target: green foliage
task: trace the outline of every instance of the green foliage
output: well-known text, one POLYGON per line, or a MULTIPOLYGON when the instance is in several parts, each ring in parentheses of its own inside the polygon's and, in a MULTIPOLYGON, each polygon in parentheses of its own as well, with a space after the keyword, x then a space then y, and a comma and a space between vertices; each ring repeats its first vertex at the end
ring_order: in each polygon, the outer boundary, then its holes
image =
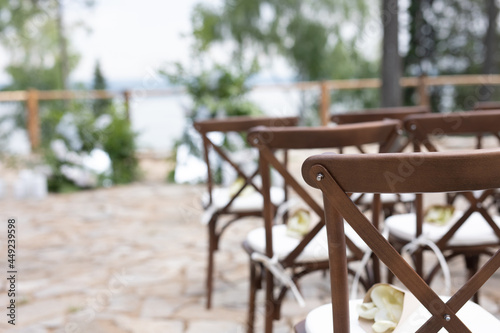
POLYGON ((353 72, 346 73, 343 69, 346 61, 355 57, 358 65, 369 63, 354 46, 362 38, 368 7, 364 1, 292 0, 225 0, 222 7, 216 8, 202 3, 196 7, 192 16, 193 33, 198 51, 207 51, 211 45, 228 40, 235 41, 237 45, 236 54, 240 55, 251 50, 256 54, 264 52, 271 55, 280 55, 286 58, 295 69, 302 80, 314 80, 332 78, 353 78, 353 72), (350 56, 340 59, 335 56, 345 52, 350 56), (348 35, 345 29, 352 29, 355 33, 348 35), (344 27, 347 21, 350 28, 344 27))
MULTIPOLYGON (((92 88, 95 90, 107 90, 107 84, 101 70, 100 63, 96 62, 94 73, 93 83, 92 88)), ((109 108, 112 103, 112 101, 108 99, 97 99, 93 101, 93 110, 96 117, 102 114, 109 108)))
MULTIPOLYGON (((190 154, 202 159, 202 148, 199 143, 199 137, 193 131, 192 125, 194 121, 218 117, 237 116, 255 116, 263 114, 260 108, 246 98, 249 88, 247 84, 248 78, 258 70, 258 65, 254 62, 247 69, 240 65, 234 66, 225 66, 218 64, 212 68, 201 70, 197 73, 189 72, 179 63, 174 64, 173 69, 160 71, 171 83, 184 86, 192 101, 192 105, 187 114, 189 120, 181 138, 174 145, 172 160, 177 161, 177 148, 182 145, 187 146, 190 154)), ((214 183, 220 183, 222 179, 222 168, 218 160, 214 176, 214 183)), ((167 182, 175 182, 175 169, 167 175, 167 182)), ((225 140, 224 146, 231 150, 231 143, 225 140)))
POLYGON ((136 146, 135 141, 136 135, 132 130, 130 122, 125 116, 120 114, 115 110, 111 109, 112 122, 110 124, 103 132, 102 143, 103 150, 107 152, 112 162, 112 174, 111 179, 114 184, 123 184, 135 181, 138 177, 138 161, 135 155, 136 146))
MULTIPOLYGON (((10 90, 24 90, 30 88, 34 88, 42 90, 63 89, 68 75, 76 66, 80 57, 71 47, 65 35, 63 26, 59 24, 62 20, 62 12, 59 7, 59 1, 50 0, 44 1, 10 0, 0 0, 0 41, 9 57, 6 72, 11 76, 11 83, 3 89, 10 90)), ((93 1, 86 1, 83 6, 92 6, 93 1)))
POLYGON ((138 175, 138 162, 135 156, 135 142, 136 134, 132 131, 131 126, 124 114, 112 106, 108 107, 100 116, 96 117, 90 102, 73 102, 68 109, 53 109, 43 113, 41 118, 42 134, 42 151, 45 163, 50 167, 51 175, 48 179, 49 190, 55 192, 67 192, 89 187, 129 183, 137 179, 138 175), (83 185, 72 178, 64 171, 64 167, 79 171, 83 170, 89 171, 79 162, 95 153, 96 149, 104 151, 109 157, 111 164, 111 170, 90 174, 94 180, 83 185), (55 142, 67 149, 62 152, 54 147, 55 142))
MULTIPOLYGON (((138 178, 138 165, 135 155, 135 134, 123 113, 116 110, 110 100, 100 100, 93 102, 40 102, 42 149, 43 157, 53 173, 49 179, 49 190, 60 192, 72 191, 82 187, 127 183, 138 178), (64 170, 75 172, 86 171, 82 161, 91 157, 95 152, 102 152, 101 156, 109 156, 111 167, 109 171, 99 173, 95 182, 76 183, 64 170), (54 149, 54 141, 59 148, 59 154, 54 149)), ((24 90, 30 88, 45 90, 62 89, 66 87, 65 81, 71 70, 75 68, 79 60, 77 53, 72 50, 66 37, 66 31, 70 31, 71 27, 64 27, 60 1, 49 0, 45 1, 0 0, 0 41, 9 55, 9 63, 5 72, 10 75, 11 81, 5 90, 24 90)), ((106 89, 106 83, 98 63, 94 73, 94 89, 106 89)), ((21 107, 14 117, 17 126, 25 128, 25 112, 21 107)), ((87 7, 93 6, 93 0, 79 2, 87 7)))
MULTIPOLYGON (((196 49, 202 54, 214 46, 226 41, 235 42, 234 58, 239 59, 250 54, 262 59, 262 54, 271 57, 284 57, 296 72, 298 80, 347 79, 373 77, 378 77, 378 63, 372 59, 368 59, 360 47, 370 33, 369 27, 365 26, 368 16, 370 6, 366 1, 292 0, 225 0, 220 8, 204 4, 197 5, 192 15, 192 23, 196 49)), ((334 101, 344 106, 351 105, 351 101, 361 97, 368 99, 355 101, 355 105, 366 107, 379 103, 377 94, 345 90, 340 94, 336 94, 334 101)), ((301 115, 305 123, 314 124, 318 123, 318 105, 307 96, 302 99, 301 115)))
POLYGON ((81 188, 74 184, 74 182, 69 179, 62 173, 61 168, 64 164, 56 156, 53 151, 47 149, 44 153, 44 162, 50 167, 51 173, 47 180, 48 190, 49 192, 62 193, 68 193, 77 191, 81 188))
POLYGON ((192 98, 193 104, 189 116, 192 120, 212 118, 219 116, 260 115, 261 111, 256 105, 245 99, 245 95, 249 90, 247 83, 248 78, 257 72, 258 66, 254 62, 248 69, 241 66, 229 67, 218 64, 210 69, 204 69, 197 73, 188 72, 181 64, 176 63, 173 70, 169 71, 163 70, 161 72, 171 83, 181 85, 185 87, 189 96, 192 98))

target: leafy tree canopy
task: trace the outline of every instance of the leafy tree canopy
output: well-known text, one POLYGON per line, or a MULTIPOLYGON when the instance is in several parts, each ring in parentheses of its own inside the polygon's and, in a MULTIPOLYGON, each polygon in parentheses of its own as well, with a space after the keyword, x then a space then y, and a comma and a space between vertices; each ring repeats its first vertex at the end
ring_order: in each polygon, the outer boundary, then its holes
MULTIPOLYGON (((9 55, 9 64, 5 70, 11 77, 11 84, 4 89, 12 90, 32 88, 43 89, 60 89, 64 86, 61 61, 66 60, 68 73, 75 68, 79 60, 79 55, 71 49, 61 31, 62 27, 58 23, 58 19, 62 19, 60 9, 60 0, 0 0, 0 41, 9 55), (63 44, 60 39, 64 39, 63 44)), ((91 2, 85 2, 85 5, 91 5, 91 2)))
POLYGON ((366 1, 298 0, 225 0, 221 9, 202 4, 197 6, 192 17, 193 32, 198 50, 205 51, 215 43, 231 40, 236 44, 236 54, 243 55, 251 49, 257 54, 278 55, 284 56, 298 73, 300 79, 311 80, 370 76, 374 69, 358 49, 358 43, 363 35, 368 9, 366 1))

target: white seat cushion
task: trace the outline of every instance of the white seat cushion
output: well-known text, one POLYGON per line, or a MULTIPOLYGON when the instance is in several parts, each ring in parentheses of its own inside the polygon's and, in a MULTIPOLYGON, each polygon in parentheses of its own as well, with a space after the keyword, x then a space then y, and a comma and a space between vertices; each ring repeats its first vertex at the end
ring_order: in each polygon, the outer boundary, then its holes
MULTIPOLYGON (((463 306, 457 314, 464 324, 473 332, 500 332, 500 321, 491 314, 477 304, 469 301, 463 306)), ((333 332, 333 325, 331 304, 326 304, 311 311, 307 316, 305 325, 307 333, 329 333, 333 332)), ((426 308, 420 305, 417 309, 409 315, 408 319, 397 328, 397 333, 401 333, 414 332, 430 318, 430 314, 426 308)), ((351 327, 350 333, 366 333, 360 326, 358 322, 358 316, 356 306, 362 302, 362 300, 355 300, 349 302, 350 319, 351 327)), ((450 297, 440 297, 445 301, 450 297)), ((438 332, 447 332, 444 328, 438 332)))
MULTIPOLYGON (((263 211, 263 198, 260 193, 252 188, 252 190, 241 194, 233 201, 228 210, 228 213, 236 213, 246 211, 263 211)), ((208 224, 214 213, 218 210, 226 206, 231 197, 229 188, 217 188, 212 190, 212 203, 204 212, 201 219, 202 224, 208 224)), ((271 198, 272 202, 276 205, 283 203, 285 198, 285 193, 283 188, 273 187, 270 190, 271 198)), ((202 204, 206 207, 209 202, 209 193, 204 193, 202 197, 202 204)))
MULTIPOLYGON (((260 192, 252 189, 252 190, 237 197, 230 206, 230 212, 234 212, 252 210, 263 210, 263 198, 260 192)), ((229 201, 231 197, 229 192, 229 188, 217 188, 212 190, 212 206, 219 209, 225 207, 229 201)), ((284 189, 279 187, 271 187, 270 192, 272 202, 277 205, 281 204, 284 200, 285 196, 284 189)), ((208 193, 204 193, 202 197, 202 202, 205 207, 209 202, 209 197, 208 193)), ((247 188, 251 188, 247 186, 247 188)))
MULTIPOLYGON (((304 249, 297 259, 298 262, 310 262, 328 260, 328 255, 326 229, 324 227, 304 249)), ((273 226, 273 252, 280 260, 285 258, 289 253, 295 249, 300 242, 300 239, 293 237, 287 236, 287 226, 282 224, 273 226)), ((252 249, 257 252, 264 253, 266 248, 265 241, 265 229, 262 227, 253 230, 247 234, 247 242, 252 249)))
MULTIPOLYGON (((415 201, 415 194, 411 193, 403 193, 399 195, 392 193, 383 193, 380 197, 382 203, 411 202, 415 201)), ((373 193, 364 193, 360 201, 361 204, 371 204, 373 201, 373 193)), ((361 193, 353 193, 351 197, 352 201, 356 200, 360 197, 361 193)))
MULTIPOLYGON (((461 226, 447 244, 454 246, 466 246, 482 244, 491 244, 498 243, 499 241, 492 229, 479 212, 474 212, 465 223, 461 226)), ((416 230, 416 217, 414 213, 394 215, 387 218, 385 222, 386 226, 391 234, 405 240, 410 241, 415 238, 416 230)), ((430 240, 434 242, 439 240, 464 213, 460 211, 456 211, 450 221, 444 225, 438 225, 424 222, 422 234, 430 240)), ((500 228, 500 218, 494 215, 493 219, 500 228)))
MULTIPOLYGON (((310 262, 328 260, 328 251, 326 229, 323 227, 297 258, 297 262, 310 262)), ((273 226, 273 253, 278 256, 278 259, 283 259, 292 251, 297 247, 301 240, 287 235, 287 226, 282 224, 273 226)), ((247 242, 253 250, 261 253, 265 253, 266 246, 265 243, 265 229, 262 227, 252 230, 247 236, 247 242)), ((350 226, 345 223, 345 231, 349 238, 362 250, 367 249, 366 245, 350 226)))
MULTIPOLYGON (((331 304, 326 304, 312 310, 307 316, 305 324, 305 328, 307 333, 329 333, 333 332, 332 308, 331 304)), ((358 304, 362 303, 361 299, 357 300, 351 300, 349 303, 350 331, 350 333, 367 333, 358 325, 358 316, 356 308, 358 304)))

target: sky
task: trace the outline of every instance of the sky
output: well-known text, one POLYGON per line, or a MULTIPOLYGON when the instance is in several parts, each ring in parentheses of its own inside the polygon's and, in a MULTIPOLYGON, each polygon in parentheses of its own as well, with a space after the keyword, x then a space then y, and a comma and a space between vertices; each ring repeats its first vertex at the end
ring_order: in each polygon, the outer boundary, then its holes
MULTIPOLYGON (((189 55, 190 39, 181 36, 190 32, 190 14, 193 7, 200 0, 168 0, 164 1, 154 0, 97 0, 94 8, 86 11, 85 23, 93 30, 89 33, 85 33, 81 28, 78 34, 74 34, 74 44, 82 56, 81 62, 72 75, 72 81, 91 81, 95 61, 99 60, 104 74, 109 80, 116 81, 139 80, 149 76, 166 62, 186 59, 189 55)), ((82 9, 68 3, 67 12, 68 22, 75 21, 82 16, 82 9)), ((218 4, 219 0, 204 0, 204 3, 218 4)))
MULTIPOLYGON (((99 60, 105 77, 110 81, 138 81, 152 75, 163 64, 170 61, 177 61, 185 59, 189 56, 189 39, 181 36, 190 32, 190 14, 193 6, 201 0, 125 0, 96 0, 93 8, 89 9, 82 5, 80 1, 66 0, 64 3, 65 25, 69 27, 73 26, 79 21, 83 21, 88 29, 74 28, 70 36, 73 47, 82 55, 78 66, 71 76, 71 82, 87 82, 91 81, 95 63, 99 60)), ((5 68, 8 59, 4 51, 0 49, 0 68, 5 68)), ((5 83, 8 79, 5 73, 0 69, 0 83, 5 83)), ((203 3, 217 5, 221 0, 203 0, 203 3)))

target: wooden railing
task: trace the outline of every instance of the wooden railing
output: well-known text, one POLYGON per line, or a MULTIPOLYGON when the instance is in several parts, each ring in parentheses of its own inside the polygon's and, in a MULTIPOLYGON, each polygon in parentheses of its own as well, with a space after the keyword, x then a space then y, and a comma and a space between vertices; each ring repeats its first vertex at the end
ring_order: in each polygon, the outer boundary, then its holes
POLYGON ((104 90, 67 91, 58 90, 48 91, 43 91, 32 89, 25 91, 6 91, 0 92, 0 102, 25 102, 27 115, 27 130, 32 150, 38 148, 40 144, 40 131, 39 108, 39 101, 60 100, 91 99, 111 99, 116 97, 123 96, 127 118, 129 118, 130 100, 131 92, 127 90, 120 93, 112 92, 104 90))
MULTIPOLYGON (((125 102, 125 109, 128 117, 130 113, 130 101, 137 96, 144 97, 153 97, 164 96, 181 93, 183 90, 175 89, 153 90, 138 91, 128 90, 121 92, 113 92, 102 90, 70 91, 41 91, 32 89, 27 91, 10 91, 0 92, 0 102, 25 102, 27 113, 27 129, 32 150, 38 148, 40 143, 39 101, 50 100, 95 99, 109 99, 122 96, 125 102)), ((333 80, 323 81, 301 82, 282 84, 258 85, 253 89, 266 89, 279 88, 305 90, 320 90, 320 118, 323 125, 328 124, 330 116, 329 111, 331 102, 330 97, 331 90, 349 90, 375 88, 381 87, 381 80, 376 78, 369 79, 333 80)), ((429 105, 429 100, 427 87, 431 86, 460 85, 470 85, 487 86, 500 85, 500 75, 453 75, 455 76, 417 77, 403 77, 400 81, 401 87, 418 87, 419 105, 429 105)))

